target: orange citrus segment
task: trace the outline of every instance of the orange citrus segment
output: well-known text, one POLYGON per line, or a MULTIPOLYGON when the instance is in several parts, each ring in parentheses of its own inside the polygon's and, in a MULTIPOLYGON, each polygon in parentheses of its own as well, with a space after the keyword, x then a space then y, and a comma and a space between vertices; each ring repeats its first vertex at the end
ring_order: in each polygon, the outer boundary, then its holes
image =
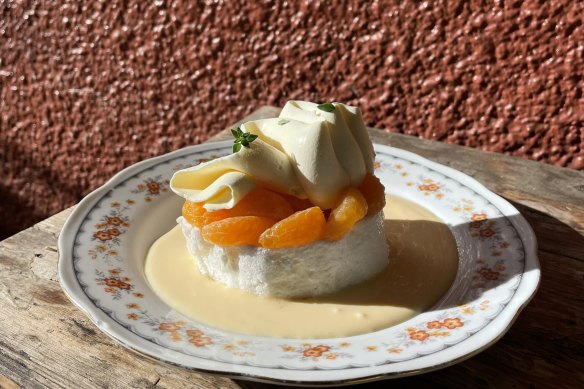
POLYGON ((367 174, 358 189, 362 193, 366 200, 368 205, 367 215, 372 215, 377 213, 384 208, 385 204, 385 189, 383 185, 377 177, 371 174, 367 174))
POLYGON ((357 222, 364 218, 367 213, 368 206, 365 198, 357 188, 349 188, 346 192, 339 205, 332 210, 325 227, 323 237, 328 240, 339 240, 347 233, 348 233, 357 222))
POLYGON ((278 220, 284 219, 289 216, 294 212, 292 207, 288 201, 281 195, 277 193, 261 188, 256 188, 241 200, 231 209, 224 209, 206 213, 204 217, 204 225, 219 220, 232 217, 245 216, 257 216, 266 217, 278 220))
POLYGON ((320 238, 326 222, 324 215, 321 209, 315 206, 295 213, 283 220, 277 223, 262 233, 259 239, 259 243, 262 247, 270 249, 292 247, 304 245, 314 242, 320 238))
POLYGON ((314 206, 308 199, 301 199, 297 197, 290 195, 283 195, 285 198, 290 204, 295 212, 307 209, 314 206))
POLYGON ((185 201, 182 208, 182 214, 185 219, 192 225, 200 229, 204 224, 204 216, 207 211, 203 207, 203 203, 197 203, 189 201, 185 201))
POLYGON ((262 233, 276 223, 276 220, 270 218, 254 216, 238 216, 219 220, 203 226, 201 233, 204 240, 214 244, 227 246, 258 245, 258 239, 262 233))

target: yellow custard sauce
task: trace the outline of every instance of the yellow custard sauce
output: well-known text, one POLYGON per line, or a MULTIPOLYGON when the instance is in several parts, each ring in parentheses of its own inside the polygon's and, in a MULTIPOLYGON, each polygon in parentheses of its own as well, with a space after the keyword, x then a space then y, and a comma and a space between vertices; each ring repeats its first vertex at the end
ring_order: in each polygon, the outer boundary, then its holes
POLYGON ((387 204, 384 210, 386 233, 390 248, 390 261, 386 269, 371 279, 333 294, 303 299, 288 299, 260 297, 237 289, 229 288, 201 274, 187 249, 185 240, 178 225, 155 242, 147 255, 145 269, 146 276, 152 288, 162 300, 181 313, 197 321, 226 330, 252 335, 294 338, 330 338, 357 335, 385 328, 404 321, 431 307, 448 289, 454 280, 458 266, 458 256, 456 243, 448 227, 433 214, 421 206, 397 196, 386 196, 387 204))

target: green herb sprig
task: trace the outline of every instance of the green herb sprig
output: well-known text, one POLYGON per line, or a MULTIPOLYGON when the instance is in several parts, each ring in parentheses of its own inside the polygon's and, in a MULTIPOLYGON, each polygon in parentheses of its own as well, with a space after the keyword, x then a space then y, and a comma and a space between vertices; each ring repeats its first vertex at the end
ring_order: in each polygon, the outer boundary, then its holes
POLYGON ((251 134, 248 132, 243 132, 239 126, 235 129, 231 129, 231 132, 235 139, 233 146, 233 153, 240 151, 242 146, 249 148, 250 143, 252 143, 257 137, 257 135, 251 134))
POLYGON ((324 103, 319 105, 318 104, 317 108, 323 111, 328 112, 332 112, 334 111, 336 107, 331 103, 324 103))

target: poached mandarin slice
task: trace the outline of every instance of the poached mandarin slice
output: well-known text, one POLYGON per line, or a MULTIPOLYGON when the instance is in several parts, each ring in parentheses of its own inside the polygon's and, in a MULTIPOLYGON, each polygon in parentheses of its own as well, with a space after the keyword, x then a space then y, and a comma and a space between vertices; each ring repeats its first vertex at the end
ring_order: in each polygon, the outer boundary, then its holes
POLYGON ((277 222, 276 220, 269 218, 257 216, 239 216, 237 217, 232 217, 216 221, 203 226, 201 233, 204 240, 210 243, 226 246, 258 245, 258 241, 261 234, 277 222))
POLYGON ((353 227, 356 223, 365 217, 367 213, 368 205, 365 198, 357 188, 349 188, 345 193, 337 207, 332 210, 325 225, 323 238, 327 240, 339 240, 345 236, 353 227))
POLYGON ((295 212, 307 209, 314 206, 308 199, 301 199, 297 197, 291 195, 287 195, 285 194, 283 195, 282 195, 290 204, 295 212))
POLYGON ((385 189, 383 185, 377 177, 368 173, 358 188, 363 195, 367 202, 368 207, 367 212, 367 216, 372 215, 377 213, 383 209, 385 205, 385 189))
POLYGON ((294 247, 308 244, 320 239, 326 222, 323 212, 319 207, 314 206, 310 208, 297 212, 275 224, 260 235, 259 243, 262 247, 270 249, 294 247))
POLYGON ((242 216, 256 216, 265 217, 277 220, 281 220, 291 215, 294 211, 290 203, 281 195, 269 190, 261 188, 256 188, 248 194, 231 209, 225 209, 209 212, 204 215, 204 224, 227 218, 242 216))
POLYGON ((207 212, 204 208, 202 203, 197 203, 186 200, 184 203, 182 209, 182 214, 185 219, 192 225, 200 229, 203 227, 205 219, 204 217, 207 212))

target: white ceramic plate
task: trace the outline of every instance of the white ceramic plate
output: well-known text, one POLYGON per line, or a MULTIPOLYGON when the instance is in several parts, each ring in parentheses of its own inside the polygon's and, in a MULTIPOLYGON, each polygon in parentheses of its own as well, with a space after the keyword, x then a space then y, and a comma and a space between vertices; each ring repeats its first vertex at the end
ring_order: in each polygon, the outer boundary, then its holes
POLYGON ((66 222, 59 239, 59 273, 61 285, 71 300, 104 332, 128 348, 156 359, 190 369, 245 379, 295 384, 324 385, 351 383, 417 374, 448 366, 476 354, 499 339, 504 334, 535 292, 540 278, 534 234, 527 223, 514 207, 466 175, 402 150, 376 144, 376 171, 389 193, 398 195, 422 205, 444 220, 450 227, 456 239, 460 255, 459 269, 454 283, 445 296, 431 309, 403 323, 380 331, 352 337, 329 339, 283 339, 242 335, 207 326, 184 317, 165 304, 153 293, 144 277, 143 264, 149 246, 172 227, 180 213, 181 199, 169 191, 168 181, 174 171, 231 152, 231 142, 220 142, 186 148, 136 164, 119 173, 103 186, 83 199, 66 222))

